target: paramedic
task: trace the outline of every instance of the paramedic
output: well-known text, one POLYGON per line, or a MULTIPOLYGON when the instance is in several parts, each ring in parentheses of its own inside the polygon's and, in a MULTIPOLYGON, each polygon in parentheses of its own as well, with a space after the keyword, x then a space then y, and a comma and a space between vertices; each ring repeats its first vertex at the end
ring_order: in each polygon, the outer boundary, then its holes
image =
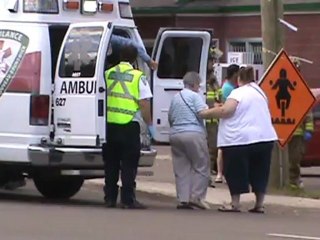
MULTIPOLYGON (((301 179, 300 168, 300 164, 302 160, 305 153, 306 143, 311 140, 314 129, 313 113, 309 112, 301 124, 295 131, 291 139, 288 144, 289 160, 289 180, 290 188, 295 189, 303 189, 303 183, 301 179)), ((296 58, 290 59, 296 67, 298 71, 301 71, 300 67, 301 65, 300 61, 296 58)))
MULTIPOLYGON (((213 108, 215 103, 220 103, 222 99, 222 92, 216 77, 214 74, 213 64, 214 58, 211 56, 209 56, 208 64, 207 81, 207 89, 206 102, 209 108, 213 108)), ((218 123, 218 119, 211 118, 213 119, 207 119, 206 121, 206 125, 208 144, 209 151, 210 157, 211 170, 213 173, 215 162, 216 164, 218 150, 217 147, 217 141, 218 123)), ((214 187, 211 180, 210 178, 210 187, 214 187)))
POLYGON ((108 207, 112 208, 116 206, 118 191, 118 182, 120 167, 121 165, 121 180, 122 184, 121 193, 121 208, 142 209, 146 207, 136 200, 134 191, 136 174, 140 155, 140 149, 141 145, 140 138, 140 128, 139 119, 141 115, 147 126, 152 137, 153 131, 149 98, 153 97, 149 85, 143 72, 133 69, 132 63, 136 60, 137 54, 137 49, 132 45, 125 45, 120 50, 120 63, 114 67, 105 72, 108 99, 107 104, 107 142, 103 147, 103 157, 105 165, 105 200, 108 207))

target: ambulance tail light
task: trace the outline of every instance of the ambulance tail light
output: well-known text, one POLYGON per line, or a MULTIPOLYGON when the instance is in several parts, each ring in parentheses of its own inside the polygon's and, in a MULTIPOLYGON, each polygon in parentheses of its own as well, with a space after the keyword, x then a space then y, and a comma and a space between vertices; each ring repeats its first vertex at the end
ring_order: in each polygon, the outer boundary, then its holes
POLYGON ((63 9, 66 10, 78 10, 80 7, 80 2, 76 0, 64 0, 63 5, 63 9))
POLYGON ((113 11, 113 4, 107 3, 105 3, 99 2, 99 11, 101 12, 105 12, 109 13, 113 11))
POLYGON ((31 95, 30 100, 30 115, 29 124, 35 126, 48 126, 49 124, 49 118, 50 100, 49 95, 31 95))

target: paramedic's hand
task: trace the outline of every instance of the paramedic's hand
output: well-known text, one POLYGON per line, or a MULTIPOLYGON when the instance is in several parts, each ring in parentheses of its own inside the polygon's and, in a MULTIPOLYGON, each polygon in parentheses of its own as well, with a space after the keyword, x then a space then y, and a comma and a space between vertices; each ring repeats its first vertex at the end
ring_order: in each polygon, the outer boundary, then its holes
POLYGON ((149 125, 148 128, 149 135, 150 135, 152 139, 154 139, 155 131, 154 132, 154 127, 151 125, 149 125))
POLYGON ((150 69, 155 70, 158 68, 158 63, 151 59, 151 60, 152 61, 148 62, 148 67, 149 65, 150 69))
POLYGON ((312 133, 308 131, 307 130, 304 134, 304 140, 306 141, 310 141, 312 137, 312 133))

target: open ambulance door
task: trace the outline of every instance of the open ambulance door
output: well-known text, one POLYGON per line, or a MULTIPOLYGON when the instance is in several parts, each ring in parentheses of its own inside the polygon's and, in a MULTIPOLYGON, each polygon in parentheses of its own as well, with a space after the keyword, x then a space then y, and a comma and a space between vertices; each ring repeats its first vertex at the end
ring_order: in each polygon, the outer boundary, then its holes
POLYGON ((63 146, 73 146, 98 147, 106 141, 106 86, 104 78, 105 64, 105 60, 112 27, 111 23, 105 22, 96 22, 94 23, 81 23, 71 24, 66 34, 59 56, 55 79, 54 98, 54 120, 55 132, 54 143, 63 146))
POLYGON ((152 104, 153 108, 153 124, 155 128, 155 140, 159 142, 169 142, 169 135, 168 110, 173 96, 183 89, 183 76, 189 71, 194 71, 199 73, 202 81, 200 85, 200 93, 205 99, 206 87, 206 79, 208 55, 212 37, 212 31, 208 30, 190 29, 172 29, 162 28, 159 32, 155 42, 152 56, 159 64, 158 69, 152 72, 152 78, 153 100, 152 104))

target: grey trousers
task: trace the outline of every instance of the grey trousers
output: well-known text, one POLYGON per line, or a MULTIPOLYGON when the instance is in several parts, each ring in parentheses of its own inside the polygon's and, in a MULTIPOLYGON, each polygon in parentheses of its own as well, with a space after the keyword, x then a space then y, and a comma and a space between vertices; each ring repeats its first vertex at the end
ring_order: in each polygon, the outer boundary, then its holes
POLYGON ((183 132, 185 133, 180 133, 170 136, 170 140, 173 163, 173 168, 175 176, 177 197, 179 202, 188 202, 194 200, 204 200, 206 196, 208 184, 209 184, 210 170, 209 154, 208 150, 207 141, 205 134, 194 132, 183 132))

